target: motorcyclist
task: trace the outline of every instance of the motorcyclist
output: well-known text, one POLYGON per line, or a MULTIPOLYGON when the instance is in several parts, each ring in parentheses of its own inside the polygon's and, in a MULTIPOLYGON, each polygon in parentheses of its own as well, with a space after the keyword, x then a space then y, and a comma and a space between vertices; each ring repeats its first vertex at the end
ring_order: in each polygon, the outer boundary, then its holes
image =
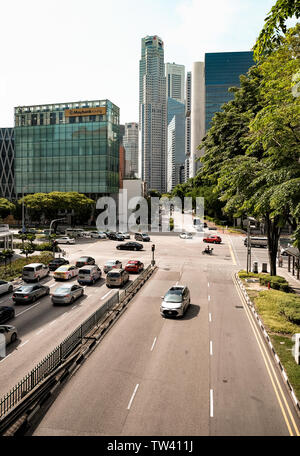
POLYGON ((210 249, 209 244, 205 249, 206 252, 209 253, 210 253, 210 249))

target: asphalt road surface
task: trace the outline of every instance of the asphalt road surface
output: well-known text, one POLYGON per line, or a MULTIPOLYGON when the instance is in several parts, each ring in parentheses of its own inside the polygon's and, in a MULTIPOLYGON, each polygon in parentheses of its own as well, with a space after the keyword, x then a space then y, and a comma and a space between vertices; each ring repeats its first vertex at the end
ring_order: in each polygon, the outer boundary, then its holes
MULTIPOLYGON (((277 369, 249 311, 244 305, 232 279, 232 274, 243 266, 242 238, 223 236, 223 244, 214 246, 214 256, 201 255, 204 245, 201 239, 190 241, 181 239, 177 236, 153 236, 152 241, 156 246, 156 258, 159 268, 131 302, 126 311, 75 375, 71 378, 35 430, 33 435, 72 436, 98 435, 161 436, 233 435, 238 436, 278 436, 299 435, 299 419, 277 369), (165 319, 160 316, 159 308, 161 297, 169 287, 176 283, 188 285, 191 292, 191 305, 182 319, 165 319)), ((150 246, 146 245, 146 251, 136 255, 144 261, 151 255, 150 246)), ((128 256, 127 252, 118 253, 117 257, 128 256)))

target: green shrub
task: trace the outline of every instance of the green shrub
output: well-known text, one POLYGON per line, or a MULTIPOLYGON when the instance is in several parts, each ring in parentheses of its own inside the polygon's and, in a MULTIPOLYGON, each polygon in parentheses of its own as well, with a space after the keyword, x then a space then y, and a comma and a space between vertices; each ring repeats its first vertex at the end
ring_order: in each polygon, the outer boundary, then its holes
POLYGON ((13 261, 10 266, 5 269, 5 266, 0 266, 0 279, 10 281, 15 279, 21 276, 23 268, 26 264, 34 263, 35 262, 47 264, 53 259, 53 255, 49 252, 44 252, 39 255, 33 255, 27 258, 23 257, 24 258, 19 258, 13 261))

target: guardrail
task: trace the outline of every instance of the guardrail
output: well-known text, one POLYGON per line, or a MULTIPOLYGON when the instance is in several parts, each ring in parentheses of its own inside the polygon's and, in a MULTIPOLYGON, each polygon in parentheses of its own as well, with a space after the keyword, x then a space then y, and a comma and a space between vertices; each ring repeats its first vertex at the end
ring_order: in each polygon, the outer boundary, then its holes
POLYGON ((16 385, 4 397, 0 399, 0 418, 2 418, 39 384, 41 383, 60 366, 65 363, 68 357, 82 342, 91 329, 95 327, 105 314, 109 310, 116 304, 121 303, 123 308, 127 303, 146 281, 156 268, 152 268, 150 264, 122 293, 117 292, 104 303, 87 319, 66 338, 16 385))
POLYGON ((95 312, 77 328, 58 346, 49 354, 34 368, 8 393, 0 400, 0 418, 4 415, 31 391, 62 363, 64 362, 67 357, 82 341, 85 336, 100 320, 105 313, 112 307, 119 302, 119 293, 117 292, 111 297, 95 312))

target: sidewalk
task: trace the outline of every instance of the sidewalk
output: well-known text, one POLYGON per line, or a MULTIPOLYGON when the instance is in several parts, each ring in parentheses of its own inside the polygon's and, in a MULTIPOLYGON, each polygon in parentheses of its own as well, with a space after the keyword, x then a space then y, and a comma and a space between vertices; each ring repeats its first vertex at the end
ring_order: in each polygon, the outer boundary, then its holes
POLYGON ((283 267, 279 267, 277 264, 277 275, 284 277, 288 282, 291 288, 293 288, 295 292, 296 293, 300 295, 300 280, 297 280, 295 276, 288 272, 287 265, 283 265, 283 267))

